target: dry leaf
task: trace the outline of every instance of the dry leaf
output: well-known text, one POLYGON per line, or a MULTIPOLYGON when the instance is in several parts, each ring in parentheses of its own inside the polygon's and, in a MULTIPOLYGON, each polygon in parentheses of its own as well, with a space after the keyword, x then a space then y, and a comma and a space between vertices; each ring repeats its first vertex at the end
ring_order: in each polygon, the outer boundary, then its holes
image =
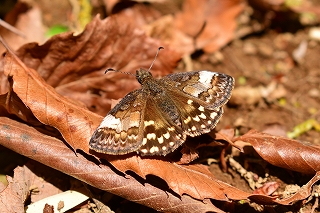
MULTIPOLYGON (((8 183, 9 183, 5 190, 0 193, 0 206, 1 212, 24 212, 24 203, 30 194, 30 188, 33 184, 33 180, 36 176, 28 169, 20 167, 14 169, 14 178, 7 176, 8 183)), ((3 129, 3 125, 1 129, 3 129)))
POLYGON ((290 205, 297 201, 303 200, 310 196, 311 194, 312 187, 316 182, 320 180, 320 174, 318 171, 313 178, 306 184, 298 190, 298 192, 288 198, 280 200, 268 196, 262 195, 252 195, 248 198, 255 202, 264 205, 272 205, 277 204, 286 205, 290 205))
MULTIPOLYGON (((29 42, 40 42, 40 43, 45 41, 44 34, 44 28, 42 22, 41 12, 39 8, 35 6, 31 7, 26 1, 19 1, 15 6, 13 10, 7 14, 5 21, 7 21, 13 25, 25 35, 25 37, 20 36, 4 28, 0 27, 0 34, 14 50, 18 49, 22 45, 29 42)), ((0 53, 3 53, 6 49, 0 45, 0 53)))
POLYGON ((177 18, 175 22, 177 28, 186 34, 195 39, 196 49, 202 49, 206 52, 211 53, 218 50, 232 40, 236 27, 236 18, 244 8, 244 2, 241 0, 227 0, 223 1, 213 0, 186 0, 184 4, 182 13, 177 14, 177 18))
POLYGON ((262 158, 268 162, 273 165, 291 170, 309 174, 313 174, 320 170, 320 151, 319 147, 312 146, 312 145, 300 142, 290 139, 258 132, 253 129, 244 135, 237 138, 236 140, 239 140, 251 143, 251 144, 256 151, 262 158))
MULTIPOLYGON (((155 208, 164 208, 173 209, 172 202, 168 208, 168 198, 161 197, 161 206, 157 200, 156 204, 145 198, 151 196, 145 191, 149 180, 148 175, 154 175, 165 181, 169 187, 164 190, 172 190, 183 198, 183 193, 202 200, 209 198, 226 201, 244 199, 249 196, 249 193, 243 192, 214 178, 205 166, 199 165, 190 165, 182 166, 164 160, 144 158, 137 156, 101 156, 110 162, 119 171, 126 173, 130 170, 147 180, 139 193, 136 189, 137 185, 131 186, 126 178, 115 176, 117 177, 109 178, 116 173, 111 170, 107 173, 100 169, 106 166, 102 164, 98 166, 84 157, 83 162, 79 163, 80 154, 74 155, 67 146, 57 139, 43 134, 30 127, 2 117, 3 121, 1 125, 7 129, 1 134, 3 145, 15 151, 84 181, 92 185, 124 197, 129 200, 133 200, 155 208), (115 183, 119 178, 123 178, 121 184, 127 184, 126 193, 122 187, 114 189, 115 183), (79 165, 81 165, 82 170, 79 174, 79 165), (22 140, 20 135, 24 136, 22 140)), ((79 60, 85 65, 78 67, 79 63, 69 62, 49 59, 57 55, 61 57, 62 53, 67 50, 68 42, 63 42, 63 38, 73 39, 68 33, 56 37, 39 47, 28 48, 33 45, 24 45, 19 53, 20 57, 38 70, 38 72, 28 67, 9 51, 3 58, 3 65, 4 73, 12 78, 13 86, 13 91, 31 111, 39 121, 46 125, 56 128, 68 144, 75 150, 79 149, 85 153, 89 154, 88 142, 95 127, 99 125, 102 118, 57 93, 54 89, 45 82, 38 73, 49 74, 45 77, 52 85, 56 85, 55 75, 62 77, 78 73, 82 69, 87 70, 97 63, 89 63, 77 55, 79 47, 74 46, 73 61, 79 60), (53 41, 60 42, 60 49, 50 49, 53 41), (45 49, 47 54, 41 54, 45 49), (39 56, 45 56, 41 61, 39 56), (28 60, 32 56, 38 56, 28 60), (62 52, 56 54, 58 50, 62 52), (64 66, 65 70, 59 66, 64 66)), ((95 60, 93 55, 85 54, 95 60)), ((95 25, 101 20, 94 20, 95 25)))
MULTIPOLYGON (((127 23, 120 22, 122 19, 117 16, 113 16, 101 21, 98 15, 92 22, 87 25, 83 33, 75 37, 72 33, 66 33, 55 36, 39 47, 36 43, 25 44, 17 52, 18 57, 30 68, 35 69, 48 84, 56 88, 59 93, 86 104, 87 108, 104 116, 110 109, 110 100, 124 97, 129 92, 139 87, 139 85, 134 76, 114 72, 110 72, 104 75, 104 71, 108 68, 112 68, 124 72, 130 72, 134 74, 137 69, 142 68, 149 68, 153 60, 158 47, 162 46, 159 41, 149 38, 142 31, 127 23)), ((161 76, 169 74, 176 65, 177 61, 180 59, 180 55, 166 46, 165 49, 160 53, 151 70, 154 76, 161 76)))
MULTIPOLYGON (((160 186, 158 181, 149 183, 140 179, 138 180, 129 175, 124 176, 115 171, 106 164, 97 165, 94 159, 80 154, 76 154, 61 141, 57 139, 40 133, 33 128, 21 123, 9 119, 4 117, 0 117, 0 128, 7 131, 1 131, 0 138, 1 145, 9 148, 16 152, 26 156, 37 161, 76 178, 96 187, 127 199, 155 209, 159 211, 176 212, 204 212, 208 211, 219 212, 224 212, 213 206, 210 202, 205 202, 194 199, 187 195, 178 196, 166 188, 160 186)), ((201 174, 204 176, 210 174, 201 174)), ((218 184, 219 188, 222 186, 218 184)))
POLYGON ((138 4, 130 8, 123 10, 120 14, 127 18, 124 20, 131 20, 137 27, 146 31, 149 36, 160 40, 181 54, 192 54, 195 50, 202 49, 206 52, 210 53, 216 51, 231 41, 234 36, 236 27, 236 18, 244 8, 244 0, 229 0, 225 1, 209 0, 187 0, 183 2, 183 7, 181 12, 176 13, 176 16, 169 14, 162 16, 152 7, 138 4))

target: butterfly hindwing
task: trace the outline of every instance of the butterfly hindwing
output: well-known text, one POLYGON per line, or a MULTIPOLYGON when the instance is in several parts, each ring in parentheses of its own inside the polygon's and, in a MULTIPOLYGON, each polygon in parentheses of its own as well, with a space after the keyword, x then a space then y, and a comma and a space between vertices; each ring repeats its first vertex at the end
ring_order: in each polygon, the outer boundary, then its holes
POLYGON ((168 97, 167 98, 165 95, 157 97, 150 96, 147 100, 146 104, 146 108, 144 112, 143 135, 143 141, 142 145, 139 149, 139 152, 143 155, 165 155, 171 152, 181 145, 185 141, 186 137, 180 125, 179 120, 179 111, 173 104, 168 97))
POLYGON ((186 134, 194 137, 211 131, 217 124, 223 113, 222 105, 228 101, 230 97, 234 82, 233 78, 227 75, 209 71, 199 71, 195 72, 180 73, 168 75, 160 80, 165 82, 162 84, 170 84, 167 88, 166 93, 167 91, 169 97, 171 97, 177 107, 180 111, 181 123, 182 128, 186 134))

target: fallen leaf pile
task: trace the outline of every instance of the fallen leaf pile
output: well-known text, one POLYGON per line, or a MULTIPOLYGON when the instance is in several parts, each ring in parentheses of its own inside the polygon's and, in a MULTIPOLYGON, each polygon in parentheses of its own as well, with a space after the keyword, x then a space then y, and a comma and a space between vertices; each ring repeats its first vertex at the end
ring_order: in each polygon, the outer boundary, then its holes
MULTIPOLYGON (((243 200, 265 205, 283 204, 288 205, 308 197, 315 182, 319 180, 320 148, 291 139, 258 132, 253 130, 241 136, 219 132, 214 136, 217 140, 226 142, 246 152, 246 147, 239 147, 242 142, 253 147, 257 154, 272 165, 306 174, 315 174, 314 178, 295 194, 288 198, 276 197, 270 195, 246 192, 217 179, 209 170, 207 165, 192 162, 182 164, 170 157, 141 157, 133 153, 125 156, 111 156, 93 153, 89 150, 88 143, 93 132, 100 123, 104 115, 110 110, 113 100, 118 99, 139 86, 134 76, 117 72, 103 73, 107 68, 111 67, 122 72, 134 73, 139 67, 148 68, 152 62, 158 47, 164 46, 152 68, 153 75, 157 77, 172 73, 182 56, 201 49, 205 52, 214 52, 226 44, 233 38, 236 25, 235 19, 244 8, 243 1, 195 1, 189 0, 184 4, 181 12, 174 17, 170 15, 160 18, 169 20, 160 23, 170 23, 167 27, 159 25, 158 20, 161 16, 145 5, 138 5, 102 20, 97 16, 89 23, 81 34, 65 33, 54 36, 43 44, 27 43, 14 52, 10 48, 2 55, 0 67, 0 144, 20 154, 71 176, 95 187, 162 212, 224 212, 211 201, 222 201, 226 203, 243 200), (126 22, 126 20, 137 19, 135 23, 126 22)), ((7 177, 9 185, 0 189, 0 209, 4 209, 8 212, 23 212, 25 201, 29 195, 29 190, 33 183, 28 181, 34 175, 27 165, 14 169, 14 177, 7 177)))

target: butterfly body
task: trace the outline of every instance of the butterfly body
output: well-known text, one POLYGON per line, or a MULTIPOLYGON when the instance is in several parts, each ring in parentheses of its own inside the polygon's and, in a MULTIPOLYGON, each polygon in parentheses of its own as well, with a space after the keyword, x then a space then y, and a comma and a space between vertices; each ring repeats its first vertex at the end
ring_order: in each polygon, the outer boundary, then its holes
POLYGON ((124 97, 107 115, 94 133, 89 143, 90 148, 98 152, 115 155, 126 154, 132 152, 137 152, 143 155, 165 155, 173 151, 181 145, 185 141, 187 136, 196 136, 211 131, 216 125, 222 115, 223 111, 222 106, 229 100, 234 83, 233 78, 224 74, 208 71, 197 71, 182 73, 172 74, 159 79, 153 78, 150 72, 141 68, 135 75, 142 88, 131 92, 124 97))

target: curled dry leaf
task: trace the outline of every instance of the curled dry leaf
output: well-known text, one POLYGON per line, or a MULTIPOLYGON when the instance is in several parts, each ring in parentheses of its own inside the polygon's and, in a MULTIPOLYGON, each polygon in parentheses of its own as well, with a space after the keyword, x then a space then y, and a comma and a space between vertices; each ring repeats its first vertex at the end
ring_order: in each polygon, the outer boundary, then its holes
MULTIPOLYGON (((93 105, 101 100, 101 104, 96 104, 104 115, 111 108, 105 106, 103 98, 108 96, 109 100, 114 97, 122 97, 137 84, 136 79, 128 75, 121 75, 131 79, 117 79, 121 74, 114 72, 104 76, 102 69, 109 66, 124 71, 134 71, 140 64, 150 66, 157 49, 160 45, 154 40, 146 37, 143 33, 137 32, 129 26, 119 25, 116 17, 103 20, 96 17, 86 28, 82 34, 75 36, 69 33, 57 35, 41 46, 34 43, 26 44, 18 50, 18 55, 27 65, 11 54, 7 54, 2 61, 4 74, 13 78, 13 90, 27 107, 32 111, 36 118, 44 124, 57 128, 68 143, 75 149, 81 149, 88 153, 88 141, 93 131, 99 124, 93 121, 101 121, 101 117, 87 111, 85 107, 79 107, 79 102, 72 102, 56 93, 51 86, 55 86, 56 90, 77 100, 79 94, 87 100, 86 104, 88 107, 93 105), (95 94, 88 94, 87 90, 96 91, 101 90, 107 92, 103 95, 95 94), (66 126, 60 126, 63 122, 66 126)), ((153 70, 157 73, 167 74, 172 68, 178 59, 178 55, 168 49, 160 55, 154 65, 153 70)))
POLYGON ((279 183, 275 182, 268 182, 266 183, 262 186, 259 188, 254 190, 253 194, 270 195, 276 191, 279 186, 279 183))
MULTIPOLYGON (((58 93, 84 103, 89 109, 101 115, 105 115, 110 109, 111 99, 118 99, 123 97, 129 92, 139 87, 139 85, 134 76, 130 75, 113 72, 109 72, 104 76, 104 72, 107 68, 111 68, 125 72, 130 72, 134 74, 137 69, 141 68, 149 68, 153 60, 158 47, 162 46, 160 42, 154 39, 148 38, 143 31, 136 28, 123 20, 120 16, 113 16, 101 21, 97 15, 86 27, 83 33, 75 36, 71 33, 66 33, 55 36, 40 46, 35 43, 30 43, 23 46, 17 51, 18 57, 30 68, 35 69, 48 84, 54 87, 58 93)), ((172 50, 167 46, 158 56, 152 68, 152 73, 156 76, 161 76, 169 74, 173 69, 180 58, 180 54, 172 50)))
MULTIPOLYGON (((207 201, 203 202, 186 195, 178 196, 169 190, 155 187, 156 183, 140 182, 129 175, 123 176, 108 166, 103 164, 97 165, 94 159, 88 160, 90 157, 79 154, 77 155, 64 144, 64 142, 52 137, 40 133, 34 128, 8 118, 0 117, 0 129, 7 131, 1 131, 0 138, 0 144, 13 150, 14 151, 76 178, 96 187, 127 199, 155 209, 159 211, 174 212, 223 212, 207 201)), ((1 192, 0 199, 4 198, 1 192)), ((0 206, 5 203, 0 201, 0 206)))
MULTIPOLYGON (((25 167, 18 167, 14 169, 14 177, 7 176, 8 185, 5 189, 5 190, 0 193, 0 207, 2 212, 24 212, 24 203, 30 195, 30 187, 34 184, 34 180, 38 177, 28 169, 25 167)), ((1 129, 2 129, 6 126, 2 126, 1 129)))
POLYGON ((32 112, 35 117, 43 124, 54 127, 59 130, 64 138, 72 148, 77 149, 86 150, 88 153, 88 145, 84 143, 94 129, 93 125, 93 121, 100 121, 99 116, 71 102, 66 98, 56 93, 56 91, 43 80, 36 71, 27 67, 14 55, 8 52, 4 57, 4 71, 5 75, 12 77, 13 83, 13 90, 21 100, 32 112), (83 141, 83 143, 79 143, 79 141, 83 141))
MULTIPOLYGON (((182 54, 191 54, 196 50, 202 49, 206 52, 211 53, 218 50, 229 42, 234 38, 237 23, 236 22, 236 18, 244 8, 244 0, 228 0, 224 1, 212 0, 187 0, 183 2, 182 11, 177 13, 176 16, 169 14, 162 16, 152 7, 139 4, 126 9, 121 12, 122 17, 126 18, 125 20, 131 20, 139 28, 145 30, 150 37, 157 38, 175 50, 182 54)), ((169 8, 173 3, 168 1, 164 3, 164 6, 169 8)))
POLYGON ((248 195, 248 193, 244 192, 216 179, 206 166, 202 165, 180 165, 163 160, 143 158, 138 157, 140 156, 124 157, 120 158, 118 157, 108 157, 109 162, 121 171, 125 171, 132 170, 140 176, 144 178, 149 174, 155 175, 165 180, 169 187, 171 189, 180 195, 187 194, 195 198, 200 199, 211 198, 217 200, 228 201, 229 199, 236 200, 245 199, 248 195))
MULTIPOLYGON (((59 76, 64 82, 71 82, 71 75, 76 79, 81 79, 81 75, 91 69, 100 68, 104 65, 95 60, 101 61, 102 53, 94 55, 95 51, 99 51, 102 46, 92 47, 97 42, 91 41, 90 34, 99 34, 100 20, 94 20, 92 25, 98 32, 83 33, 84 37, 74 37, 69 34, 57 36, 42 46, 38 46, 34 44, 27 44, 19 50, 19 57, 29 64, 27 66, 11 52, 7 53, 2 60, 4 73, 12 79, 13 85, 12 90, 30 110, 38 120, 47 125, 55 128, 60 132, 66 143, 70 145, 74 150, 80 149, 85 153, 89 154, 88 142, 94 129, 100 124, 102 117, 58 94, 52 86, 48 85, 39 74, 40 72, 51 85, 56 86, 61 84, 55 76, 59 76), (84 39, 91 49, 85 45, 76 46, 78 41, 81 45, 84 39), (70 41, 74 46, 71 51, 70 41)), ((104 165, 97 166, 80 155, 76 156, 65 144, 54 138, 50 137, 22 124, 2 117, 3 121, 0 127, 7 129, 1 134, 3 145, 13 150, 97 187, 111 192, 136 202, 140 202, 146 205, 150 200, 155 203, 148 204, 154 208, 166 208, 170 211, 176 207, 169 206, 169 202, 182 202, 176 201, 174 197, 167 199, 167 194, 161 198, 167 201, 153 201, 153 197, 148 200, 142 194, 150 194, 147 183, 143 186, 138 184, 130 185, 130 180, 123 178, 121 184, 115 184, 119 179, 111 169, 108 174, 99 168, 110 168, 104 165), (122 184, 127 184, 127 192, 123 192, 122 184), (88 165, 94 165, 96 170, 92 171, 88 165), (139 186, 141 193, 134 189, 139 186), (80 165, 83 170, 78 170, 80 165), (63 153, 68 151, 68 154, 63 153)), ((104 155, 103 158, 107 159, 116 169, 124 173, 130 170, 144 178, 151 174, 159 177, 165 181, 171 190, 185 199, 183 193, 200 200, 209 198, 226 201, 230 199, 245 199, 250 195, 214 178, 205 166, 197 165, 183 166, 157 159, 140 158, 138 155, 125 158, 104 155)), ((168 70, 170 66, 160 59, 155 67, 164 67, 168 70)), ((171 59, 172 55, 163 54, 171 59)), ((108 54, 118 54, 112 51, 108 54)), ((145 51, 140 49, 134 52, 145 51)), ((124 55, 119 61, 124 60, 124 55)), ((90 73, 94 76, 99 75, 90 73)))
POLYGON ((311 195, 312 186, 318 181, 320 180, 320 172, 317 172, 313 178, 306 184, 297 191, 296 193, 289 197, 281 200, 278 199, 274 199, 273 197, 262 195, 253 195, 249 196, 249 199, 257 203, 264 205, 280 204, 283 205, 290 205, 297 201, 306 199, 308 197, 311 195))
MULTIPOLYGON (((0 27, 0 34, 14 50, 18 49, 22 45, 29 42, 44 42, 45 40, 44 33, 45 29, 42 23, 42 17, 40 8, 36 6, 32 6, 26 1, 18 1, 15 5, 13 9, 9 12, 4 20, 13 25, 16 29, 20 31, 22 35, 19 35, 7 29, 0 27)), ((0 53, 3 53, 6 49, 0 45, 0 53)), ((3 2, 1 7, 5 7, 3 2)))
POLYGON ((253 195, 249 196, 249 199, 257 203, 265 205, 278 204, 286 205, 290 205, 297 201, 305 199, 310 196, 312 187, 316 182, 320 180, 319 163, 320 155, 320 151, 319 147, 314 146, 302 143, 298 141, 278 136, 270 135, 265 133, 257 132, 256 130, 252 130, 247 133, 241 136, 234 139, 236 141, 244 141, 250 143, 259 155, 265 160, 271 164, 284 168, 304 173, 315 173, 314 177, 296 193, 288 198, 282 199, 282 200, 271 197, 264 195, 253 195))
POLYGON ((175 22, 176 27, 181 31, 191 37, 195 39, 196 49, 202 49, 206 52, 211 53, 217 50, 227 44, 234 36, 234 32, 236 28, 236 18, 244 8, 244 1, 240 0, 229 0, 225 1, 213 0, 186 0, 183 6, 183 11, 177 15, 175 22))
POLYGON ((239 140, 249 142, 260 156, 265 160, 271 164, 276 166, 303 173, 313 174, 320 170, 320 151, 319 147, 312 146, 312 145, 300 142, 299 141, 277 136, 267 134, 258 132, 253 129, 244 135, 237 138, 236 140, 239 140))

